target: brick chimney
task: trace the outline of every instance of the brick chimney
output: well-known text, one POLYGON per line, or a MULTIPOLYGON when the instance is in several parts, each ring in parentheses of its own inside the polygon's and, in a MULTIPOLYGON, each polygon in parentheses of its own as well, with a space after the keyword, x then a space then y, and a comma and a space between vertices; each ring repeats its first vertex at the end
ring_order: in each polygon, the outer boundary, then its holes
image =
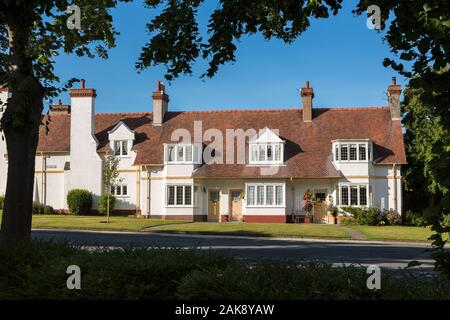
POLYGON ((392 77, 392 83, 388 88, 388 104, 390 109, 391 117, 392 120, 401 120, 400 103, 401 86, 396 83, 396 77, 392 77))
POLYGON ((306 81, 306 87, 302 88, 300 94, 301 92, 301 96, 303 108, 303 113, 302 111, 303 117, 303 121, 306 122, 312 122, 312 99, 314 98, 314 94, 313 90, 309 85, 309 81, 306 81))
POLYGON ((166 93, 165 91, 165 87, 159 80, 157 83, 157 88, 155 92, 154 91, 152 95, 153 101, 153 125, 156 126, 161 126, 164 121, 164 117, 166 112, 168 111, 168 107, 169 97, 166 93))
POLYGON ((50 105, 50 114, 61 114, 66 115, 70 114, 70 105, 63 105, 61 100, 58 100, 58 104, 56 105, 50 105))

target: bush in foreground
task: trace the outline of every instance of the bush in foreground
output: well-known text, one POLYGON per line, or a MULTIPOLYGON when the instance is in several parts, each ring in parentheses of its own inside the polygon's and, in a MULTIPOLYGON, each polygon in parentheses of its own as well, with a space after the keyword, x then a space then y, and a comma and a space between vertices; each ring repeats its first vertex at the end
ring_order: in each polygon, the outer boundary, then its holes
POLYGON ((5 199, 4 195, 0 195, 0 210, 2 210, 4 205, 4 197, 5 199))
POLYGON ((212 251, 175 249, 141 248, 90 250, 85 250, 65 244, 59 244, 40 241, 33 241, 32 243, 22 244, 10 251, 0 248, 0 299, 252 299, 445 299, 447 292, 447 282, 438 277, 426 279, 405 274, 393 276, 382 270, 381 290, 375 291, 367 289, 366 282, 368 276, 363 269, 355 267, 336 268, 324 263, 308 263, 298 264, 287 262, 258 262, 250 266, 231 257, 212 251), (78 265, 81 269, 81 290, 67 290, 66 285, 67 275, 66 270, 69 265, 78 265))
POLYGON ((92 194, 90 191, 82 189, 73 189, 68 192, 67 197, 67 203, 71 214, 84 214, 89 213, 92 206, 92 194))

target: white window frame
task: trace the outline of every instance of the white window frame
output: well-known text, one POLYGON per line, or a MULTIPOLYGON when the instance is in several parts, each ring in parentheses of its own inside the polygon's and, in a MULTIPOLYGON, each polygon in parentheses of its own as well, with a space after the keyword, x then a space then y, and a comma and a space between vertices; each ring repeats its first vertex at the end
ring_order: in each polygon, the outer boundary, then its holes
POLYGON ((114 192, 111 192, 111 194, 118 198, 123 198, 130 197, 129 192, 128 185, 126 184, 118 184, 110 187, 112 188, 110 189, 114 188, 114 192), (126 188, 127 192, 126 194, 123 194, 123 191, 124 187, 126 188), (117 190, 120 190, 120 194, 118 194, 117 190))
POLYGON ((369 184, 365 183, 341 183, 343 184, 339 184, 338 193, 339 191, 339 207, 368 207, 370 206, 369 191, 369 184), (357 205, 352 205, 351 202, 351 187, 357 187, 357 205), (348 188, 348 204, 342 204, 342 188, 344 187, 348 188), (360 194, 361 187, 365 187, 366 189, 366 205, 361 205, 361 201, 360 194))
POLYGON ((201 163, 202 155, 202 151, 201 144, 183 144, 177 143, 179 144, 164 144, 164 164, 197 164, 201 163), (174 160, 169 161, 169 147, 174 147, 175 149, 174 156, 174 160), (178 161, 178 151, 181 147, 183 151, 183 159, 178 161), (187 151, 186 153, 187 148, 191 148, 191 160, 187 160, 187 151))
POLYGON ((284 143, 249 143, 249 164, 284 164, 284 143), (272 160, 268 160, 268 146, 272 147, 272 160), (279 156, 279 160, 275 159, 276 149, 278 146, 280 149, 279 156), (253 154, 253 148, 256 148, 256 160, 253 160, 252 156, 253 154), (260 160, 261 150, 262 148, 263 152, 263 156, 264 160, 260 160))
POLYGON ((372 161, 371 157, 372 157, 372 141, 350 140, 342 140, 340 141, 332 141, 332 153, 334 162, 343 163, 356 163, 354 162, 366 163, 372 161), (350 145, 356 145, 356 160, 350 160, 350 145), (342 161, 341 152, 341 147, 346 145, 347 149, 347 159, 342 161), (363 160, 361 159, 359 150, 361 145, 365 145, 365 159, 363 160))
POLYGON ((176 207, 181 208, 179 207, 190 208, 197 207, 199 206, 201 201, 200 196, 200 188, 198 185, 190 184, 166 184, 164 189, 165 191, 165 199, 164 203, 166 207, 176 207), (187 187, 191 187, 191 204, 186 206, 185 201, 185 188, 187 187), (174 192, 174 204, 169 204, 169 187, 175 187, 174 192), (181 188, 180 187, 182 188, 182 204, 177 204, 177 188, 181 188), (198 200, 198 204, 194 197, 195 195, 194 188, 197 188, 198 200))
POLYGON ((129 140, 112 140, 112 147, 114 156, 119 157, 130 157, 130 153, 129 140), (116 154, 116 143, 119 143, 119 154, 116 154), (124 154, 124 143, 126 147, 126 154, 124 154))
POLYGON ((245 206, 249 208, 285 208, 286 195, 285 192, 285 183, 245 183, 245 206), (250 206, 247 202, 248 196, 248 187, 254 187, 254 204, 250 206), (281 185, 282 189, 282 203, 278 205, 276 203, 276 187, 281 185), (272 205, 267 204, 267 189, 270 185, 273 189, 272 198, 272 205), (263 203, 258 206, 258 187, 263 187, 263 203))

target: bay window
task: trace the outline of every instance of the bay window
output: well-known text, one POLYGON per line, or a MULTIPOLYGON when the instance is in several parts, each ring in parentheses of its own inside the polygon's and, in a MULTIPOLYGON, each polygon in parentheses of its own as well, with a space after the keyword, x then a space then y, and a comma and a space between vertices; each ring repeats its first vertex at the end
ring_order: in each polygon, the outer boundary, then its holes
POLYGON ((246 197, 246 202, 247 206, 265 207, 284 206, 284 184, 264 183, 249 183, 246 187, 247 192, 246 197))

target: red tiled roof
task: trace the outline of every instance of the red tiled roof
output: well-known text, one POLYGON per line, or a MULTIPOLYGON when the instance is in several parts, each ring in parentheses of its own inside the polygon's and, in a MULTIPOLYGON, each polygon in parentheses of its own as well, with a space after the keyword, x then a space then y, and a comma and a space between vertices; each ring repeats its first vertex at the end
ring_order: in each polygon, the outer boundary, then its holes
MULTIPOLYGON (((325 108, 313 110, 313 120, 310 124, 302 122, 302 109, 206 111, 180 112, 167 112, 163 126, 158 127, 152 126, 152 113, 123 113, 97 114, 95 119, 96 129, 96 136, 99 142, 98 151, 105 151, 108 140, 108 133, 119 121, 123 121, 130 129, 136 132, 134 148, 137 152, 135 164, 163 164, 163 143, 171 142, 171 134, 176 129, 185 128, 193 135, 194 121, 202 121, 202 133, 211 128, 221 130, 225 141, 226 129, 254 129, 258 131, 266 127, 279 130, 280 137, 286 141, 285 150, 285 163, 273 177, 335 177, 341 175, 331 163, 331 141, 335 139, 371 139, 374 143, 374 158, 377 163, 388 164, 394 163, 401 164, 406 163, 406 159, 401 125, 399 121, 391 121, 389 107, 369 107, 365 108, 325 108)), ((38 151, 70 151, 70 115, 52 115, 49 125, 49 135, 45 135, 45 127, 41 126, 38 151)), ((199 177, 259 177, 259 168, 242 164, 225 165, 220 163, 211 165, 204 165, 195 171, 194 176, 199 177)), ((226 153, 222 159, 226 160, 226 153)))

